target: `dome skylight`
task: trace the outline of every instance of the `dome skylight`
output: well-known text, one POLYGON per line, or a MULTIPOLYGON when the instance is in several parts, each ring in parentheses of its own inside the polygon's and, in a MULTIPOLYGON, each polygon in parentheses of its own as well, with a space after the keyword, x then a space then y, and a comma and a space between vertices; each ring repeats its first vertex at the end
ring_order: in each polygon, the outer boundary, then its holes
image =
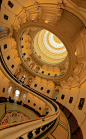
POLYGON ((59 38, 49 31, 45 29, 40 30, 42 31, 37 32, 37 33, 34 38, 34 45, 33 43, 35 54, 39 57, 37 58, 41 57, 40 60, 49 64, 57 64, 63 61, 64 61, 67 56, 67 52, 66 48, 62 42, 59 38))
POLYGON ((50 31, 46 31, 46 33, 44 35, 44 42, 45 46, 50 52, 60 54, 58 53, 62 53, 66 51, 66 48, 63 48, 64 44, 63 43, 59 43, 55 42, 53 38, 53 34, 51 32, 49 36, 49 41, 50 43, 54 48, 50 47, 50 46, 47 40, 47 36, 49 32, 50 31), (60 48, 62 49, 53 49, 55 48, 60 48))
MULTIPOLYGON (((61 48, 65 45, 63 43, 59 43, 55 42, 54 37, 53 39, 54 35, 55 34, 50 33, 49 38, 49 43, 55 48, 61 48)), ((50 31, 45 31, 48 32, 50 31)))

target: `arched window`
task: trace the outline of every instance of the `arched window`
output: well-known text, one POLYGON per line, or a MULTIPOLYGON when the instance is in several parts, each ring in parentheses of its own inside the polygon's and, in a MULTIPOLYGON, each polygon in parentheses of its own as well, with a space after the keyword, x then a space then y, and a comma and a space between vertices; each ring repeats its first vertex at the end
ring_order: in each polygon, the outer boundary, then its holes
POLYGON ((15 101, 17 101, 19 97, 20 93, 19 89, 18 91, 17 89, 15 92, 15 98, 14 96, 15 101))
POLYGON ((24 83, 24 82, 26 78, 26 77, 27 76, 23 75, 20 81, 23 83, 24 83))
POLYGON ((39 67, 36 67, 35 71, 37 72, 41 69, 39 67))
POLYGON ((28 86, 30 86, 32 82, 32 78, 30 78, 28 84, 28 86))
POLYGON ((30 58, 28 58, 30 57, 26 58, 25 62, 30 62, 30 58))
POLYGON ((14 75, 16 78, 20 72, 20 69, 17 69, 14 75))
POLYGON ((34 63, 31 63, 29 67, 32 69, 34 67, 34 63))
POLYGON ((8 35, 9 31, 10 30, 6 27, 0 26, 0 38, 4 36, 8 35))
POLYGON ((26 93, 25 95, 24 93, 22 103, 24 103, 26 97, 26 93))
POLYGON ((53 99, 55 99, 56 100, 58 96, 59 92, 59 90, 56 90, 53 95, 52 98, 53 99))
POLYGON ((8 94, 7 98, 9 98, 12 94, 13 89, 11 85, 8 89, 8 94))

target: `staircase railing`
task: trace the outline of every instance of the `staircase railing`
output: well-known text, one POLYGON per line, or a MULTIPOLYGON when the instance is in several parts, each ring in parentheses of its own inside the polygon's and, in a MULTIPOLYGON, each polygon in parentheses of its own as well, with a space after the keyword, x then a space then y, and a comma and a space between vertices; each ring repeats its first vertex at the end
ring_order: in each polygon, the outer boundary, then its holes
POLYGON ((4 60, 1 50, 1 49, 0 47, 0 49, 1 57, 0 55, 1 65, 6 72, 12 79, 13 80, 17 83, 22 87, 26 88, 26 89, 31 91, 29 92, 33 92, 33 93, 38 95, 39 96, 43 99, 47 101, 49 104, 50 102, 51 110, 52 108, 52 113, 50 115, 46 116, 31 120, 29 120, 17 123, 6 125, 0 126, 0 139, 14 139, 19 138, 24 135, 27 134, 28 134, 28 138, 32 138, 33 136, 32 131, 36 130, 34 131, 37 131, 34 133, 39 134, 40 132, 39 128, 40 130, 41 128, 41 133, 43 132, 44 126, 47 127, 59 116, 60 111, 58 106, 55 102, 45 95, 35 90, 30 87, 29 87, 23 83, 22 83, 17 79, 16 79, 7 66, 4 60))

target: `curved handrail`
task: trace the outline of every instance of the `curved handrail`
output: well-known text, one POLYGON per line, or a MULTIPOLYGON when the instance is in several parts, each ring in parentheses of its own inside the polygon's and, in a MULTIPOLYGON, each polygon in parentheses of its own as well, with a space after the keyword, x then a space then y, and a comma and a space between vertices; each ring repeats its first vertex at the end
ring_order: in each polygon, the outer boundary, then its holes
POLYGON ((31 131, 43 126, 49 123, 57 118, 59 114, 59 112, 56 112, 58 113, 48 116, 45 118, 42 117, 42 118, 35 119, 22 122, 14 124, 12 124, 1 126, 0 131, 0 136, 4 139, 8 139, 13 138, 14 139, 19 137, 23 135, 29 133, 27 132, 31 132, 31 131))
POLYGON ((6 129, 10 127, 14 127, 15 126, 24 124, 29 122, 36 121, 42 119, 43 121, 47 118, 51 117, 55 115, 58 115, 59 114, 58 110, 56 113, 49 116, 42 117, 34 119, 24 121, 20 122, 7 125, 0 125, 0 131, 4 129, 6 129))
MULTIPOLYGON (((34 119, 21 122, 7 125, 0 126, 0 136, 3 132, 3 130, 9 130, 7 131, 11 132, 11 130, 19 127, 19 129, 21 129, 22 130, 21 127, 23 127, 24 125, 24 129, 26 124, 27 125, 28 123, 28 127, 33 127, 33 128, 35 127, 31 125, 34 125, 32 124, 36 122, 35 129, 41 126, 45 125, 50 122, 54 120, 58 117, 59 113, 60 113, 58 105, 54 102, 48 97, 41 93, 22 83, 16 79, 7 66, 4 60, 1 50, 1 47, 0 49, 1 56, 0 60, 1 58, 1 63, 5 70, 8 74, 9 75, 10 75, 12 79, 13 79, 18 83, 27 89, 33 92, 33 93, 37 93, 36 94, 41 96, 42 98, 47 100, 54 108, 55 110, 53 114, 47 116, 34 119), (39 124, 40 121, 40 126, 39 124), (37 124, 38 122, 38 126, 37 124)), ((22 132, 22 134, 20 135, 18 136, 20 136, 23 134, 23 130, 22 132)), ((32 130, 31 129, 29 130, 28 131, 28 132, 32 130)), ((27 133, 26 131, 28 130, 24 131, 27 133)), ((17 136, 16 134, 15 136, 17 136)), ((16 132, 17 134, 17 131, 16 132)))

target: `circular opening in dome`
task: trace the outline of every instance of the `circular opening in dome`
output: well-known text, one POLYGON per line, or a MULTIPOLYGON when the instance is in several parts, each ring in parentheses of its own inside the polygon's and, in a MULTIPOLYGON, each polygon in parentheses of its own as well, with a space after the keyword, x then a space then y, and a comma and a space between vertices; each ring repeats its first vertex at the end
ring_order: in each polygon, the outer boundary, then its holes
POLYGON ((44 29, 40 31, 35 35, 34 39, 34 43, 33 45, 35 54, 39 57, 37 58, 39 58, 44 62, 51 64, 57 64, 64 61, 67 56, 67 52, 66 48, 60 39, 54 35, 54 34, 47 30, 44 29))

